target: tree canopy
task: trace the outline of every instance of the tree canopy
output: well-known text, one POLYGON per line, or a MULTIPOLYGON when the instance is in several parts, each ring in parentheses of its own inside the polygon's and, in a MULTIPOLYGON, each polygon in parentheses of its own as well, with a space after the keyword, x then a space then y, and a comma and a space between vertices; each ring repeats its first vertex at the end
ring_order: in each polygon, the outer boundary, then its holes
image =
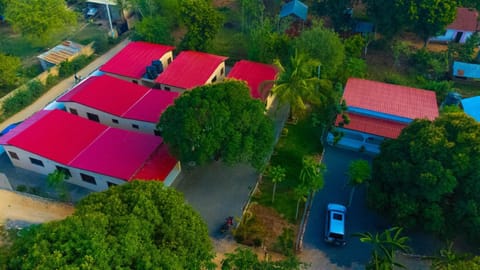
POLYGON ((200 269, 205 268, 212 269, 213 248, 208 235, 207 227, 199 215, 184 200, 180 193, 157 182, 145 182, 135 181, 128 184, 113 187, 101 193, 92 193, 79 203, 74 214, 64 220, 38 225, 21 231, 20 237, 15 238, 8 254, 8 269, 200 269))
POLYGON ((445 236, 455 232, 465 232, 474 238, 479 238, 480 214, 480 175, 478 170, 480 163, 480 124, 462 112, 452 112, 443 114, 434 121, 424 120, 416 120, 403 130, 398 139, 386 141, 382 144, 380 153, 373 161, 373 172, 368 193, 368 199, 371 206, 392 219, 394 223, 407 228, 416 227, 445 236))
POLYGON ((18 57, 10 56, 0 53, 0 89, 9 87, 15 85, 16 82, 18 78, 18 74, 17 73, 20 69, 21 63, 19 58, 18 57))
POLYGON ((34 43, 43 44, 48 43, 52 39, 54 35, 66 29, 66 27, 76 24, 76 15, 74 11, 68 8, 64 0, 16 0, 12 1, 8 0, 6 3, 5 16, 12 25, 14 30, 21 33, 34 43))
POLYGON ((257 168, 262 167, 266 161, 266 157, 272 150, 274 138, 272 121, 265 114, 265 108, 263 102, 250 98, 250 91, 246 83, 234 80, 228 80, 224 82, 202 86, 186 92, 176 99, 174 105, 169 107, 162 115, 158 125, 162 133, 162 137, 169 146, 172 153, 183 162, 193 161, 200 165, 210 161, 214 158, 221 158, 228 164, 240 162, 248 162, 257 168))

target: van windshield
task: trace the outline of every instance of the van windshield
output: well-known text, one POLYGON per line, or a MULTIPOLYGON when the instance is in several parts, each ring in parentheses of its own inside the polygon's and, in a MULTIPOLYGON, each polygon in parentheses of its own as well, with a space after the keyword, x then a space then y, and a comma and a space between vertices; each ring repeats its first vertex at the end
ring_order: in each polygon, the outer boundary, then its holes
POLYGON ((343 235, 335 233, 330 233, 329 236, 331 238, 343 240, 343 235))

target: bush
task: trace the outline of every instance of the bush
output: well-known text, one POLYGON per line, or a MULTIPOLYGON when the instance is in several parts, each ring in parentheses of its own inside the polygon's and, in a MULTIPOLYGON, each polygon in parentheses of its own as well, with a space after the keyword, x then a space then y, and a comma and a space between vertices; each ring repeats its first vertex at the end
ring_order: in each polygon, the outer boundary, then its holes
POLYGON ((46 79, 46 83, 45 86, 48 90, 49 89, 53 86, 57 84, 60 80, 60 78, 59 77, 55 75, 49 74, 46 79))
POLYGON ((28 83, 20 90, 13 95, 6 99, 4 101, 2 105, 2 113, 4 117, 8 117, 20 111, 32 103, 45 92, 46 88, 39 80, 33 80, 28 83))
POLYGON ((65 78, 72 75, 77 71, 81 69, 88 64, 93 60, 93 56, 89 56, 81 55, 71 61, 66 60, 59 65, 59 78, 65 78))
POLYGON ((285 228, 282 233, 278 238, 277 241, 274 246, 275 251, 277 251, 285 255, 286 256, 290 256, 294 255, 294 234, 292 229, 290 228, 285 228))

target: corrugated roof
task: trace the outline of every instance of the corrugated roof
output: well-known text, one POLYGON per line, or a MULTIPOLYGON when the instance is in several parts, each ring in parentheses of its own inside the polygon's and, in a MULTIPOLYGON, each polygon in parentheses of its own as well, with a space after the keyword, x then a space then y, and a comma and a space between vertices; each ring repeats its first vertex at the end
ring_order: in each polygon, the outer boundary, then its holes
POLYGON ((250 61, 243 60, 236 62, 230 71, 227 77, 246 81, 250 89, 251 96, 254 98, 265 99, 268 92, 273 85, 273 82, 267 82, 270 81, 274 81, 276 78, 278 72, 273 66, 261 63, 254 62, 250 61), (263 97, 262 95, 260 87, 266 87, 263 97), (262 85, 263 82, 266 85, 262 85))
POLYGON ((149 91, 149 88, 106 75, 100 76, 92 76, 68 92, 57 100, 60 102, 74 102, 114 115, 121 116, 126 112, 140 99, 149 91))
POLYGON ((464 112, 475 119, 476 121, 480 122, 480 96, 476 96, 474 97, 462 99, 462 101, 461 101, 464 112))
POLYGON ((426 118, 432 120, 438 116, 438 109, 435 92, 410 87, 354 78, 350 78, 347 82, 343 97, 349 107, 354 107, 411 119, 422 118, 426 118))
POLYGON ((151 157, 144 165, 142 169, 137 172, 134 176, 132 176, 130 180, 136 180, 134 179, 145 180, 159 180, 163 181, 168 175, 177 163, 177 160, 170 155, 167 146, 164 144, 157 149, 157 150, 151 157))
MULTIPOLYGON (((381 119, 349 113, 350 123, 344 126, 344 128, 358 131, 366 133, 380 136, 388 138, 397 138, 400 134, 402 129, 408 125, 388 120, 381 119)), ((341 115, 337 115, 336 124, 338 127, 338 123, 342 121, 341 115)))
POLYGON ((165 175, 169 173, 168 169, 171 156, 162 158, 158 157, 150 158, 153 154, 158 155, 165 152, 154 152, 162 143, 162 139, 157 136, 108 127, 99 123, 92 121, 59 110, 39 111, 5 136, 0 137, 0 144, 11 145, 65 165, 126 180, 131 180, 135 174, 143 169, 145 165, 161 167, 153 179, 160 179, 157 175, 165 175), (168 164, 155 164, 165 160, 168 164))
POLYGON ((158 83, 184 89, 190 89, 199 86, 204 85, 221 63, 225 61, 227 57, 200 52, 192 51, 182 51, 172 62, 165 71, 158 76, 155 81, 158 83))
POLYGON ((462 62, 454 61, 453 68, 453 75, 456 76, 470 78, 476 79, 480 79, 480 65, 476 64, 466 63, 462 62))
POLYGON ((121 116, 125 118, 138 120, 147 122, 156 123, 158 122, 162 114, 169 106, 174 104, 174 101, 180 94, 176 92, 172 92, 161 90, 151 89, 127 111, 121 116))
POLYGON ((75 56, 79 53, 83 46, 79 44, 69 41, 65 41, 60 44, 56 46, 48 51, 38 56, 38 58, 39 58, 55 65, 65 61, 71 57, 75 56))
POLYGON ((303 3, 297 0, 293 0, 283 5, 281 10, 280 13, 280 18, 282 18, 290 15, 294 15, 299 18, 305 21, 306 21, 307 17, 308 10, 308 6, 303 3))
POLYGON ((151 65, 153 60, 158 60, 167 53, 175 48, 174 47, 165 45, 136 41, 138 42, 131 42, 100 68, 101 71, 136 79, 140 79, 146 72, 146 67, 151 65))
POLYGON ((476 31, 478 26, 477 22, 478 16, 478 12, 474 9, 467 8, 463 8, 459 7, 458 9, 457 7, 457 12, 455 20, 450 24, 446 27, 446 29, 450 29, 468 31, 474 32, 476 31))

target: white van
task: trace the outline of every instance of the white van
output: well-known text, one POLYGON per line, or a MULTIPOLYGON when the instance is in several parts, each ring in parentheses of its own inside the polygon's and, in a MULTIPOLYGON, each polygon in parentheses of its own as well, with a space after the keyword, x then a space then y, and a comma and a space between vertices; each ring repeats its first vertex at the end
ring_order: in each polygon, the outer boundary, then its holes
POLYGON ((345 225, 346 211, 346 207, 342 205, 333 203, 328 203, 327 208, 325 230, 325 236, 324 240, 328 243, 339 245, 345 245, 346 243, 345 225))

